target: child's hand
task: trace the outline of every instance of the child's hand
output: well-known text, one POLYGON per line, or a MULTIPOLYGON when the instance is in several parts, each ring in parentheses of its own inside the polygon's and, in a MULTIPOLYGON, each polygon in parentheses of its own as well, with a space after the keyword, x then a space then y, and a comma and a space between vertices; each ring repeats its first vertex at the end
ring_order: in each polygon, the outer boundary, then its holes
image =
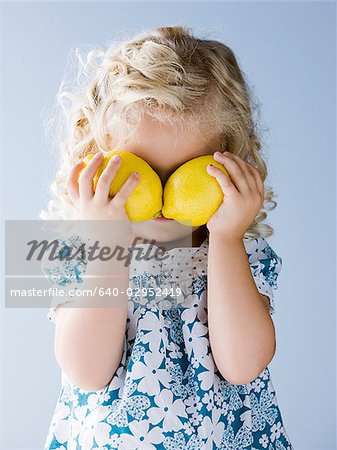
POLYGON ((219 168, 208 166, 206 171, 216 178, 224 194, 224 198, 223 202, 207 223, 207 227, 210 233, 221 235, 227 239, 243 239, 244 235, 259 211, 264 201, 264 188, 262 179, 257 169, 238 156, 228 152, 219 153, 215 151, 214 159, 218 162, 223 164, 231 177, 231 181, 219 168))
POLYGON ((112 199, 109 196, 109 191, 110 185, 116 174, 121 161, 121 157, 111 158, 98 180, 96 189, 93 193, 93 178, 103 159, 103 155, 99 151, 82 171, 83 161, 79 162, 72 167, 67 180, 67 187, 70 198, 84 220, 129 220, 124 206, 129 196, 139 181, 139 177, 132 173, 118 192, 112 199))

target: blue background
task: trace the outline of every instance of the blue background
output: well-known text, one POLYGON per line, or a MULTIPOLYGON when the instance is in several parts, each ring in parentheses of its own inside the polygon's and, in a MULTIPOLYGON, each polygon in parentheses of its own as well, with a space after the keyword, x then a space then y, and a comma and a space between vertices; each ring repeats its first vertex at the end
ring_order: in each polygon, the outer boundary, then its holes
MULTIPOLYGON (((268 217, 268 222, 277 230, 268 243, 284 259, 275 298, 276 313, 273 317, 277 336, 277 351, 269 367, 286 429, 296 450, 331 450, 336 448, 335 433, 336 420, 335 357, 335 206, 336 45, 336 6, 334 2, 158 2, 112 3, 5 3, 1 4, 2 20, 1 78, 2 82, 2 154, 3 206, 6 219, 35 219, 48 200, 48 186, 54 173, 56 160, 45 137, 42 122, 53 103, 70 49, 74 47, 105 45, 111 40, 126 38, 143 29, 161 26, 186 25, 192 28, 198 37, 221 40, 233 49, 244 72, 262 106, 263 150, 270 171, 266 185, 273 185, 279 206, 268 217)), ((2 365, 3 427, 1 448, 23 450, 42 448, 60 388, 60 372, 53 354, 54 325, 46 319, 47 309, 3 309, 1 318, 2 338, 2 365)))

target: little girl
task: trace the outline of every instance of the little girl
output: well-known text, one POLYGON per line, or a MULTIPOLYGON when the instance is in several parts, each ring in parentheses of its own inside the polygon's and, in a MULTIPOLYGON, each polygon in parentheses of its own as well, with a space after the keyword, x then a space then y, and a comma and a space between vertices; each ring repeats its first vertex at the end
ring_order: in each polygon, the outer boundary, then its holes
MULTIPOLYGON (((56 299, 47 316, 56 325, 55 346, 56 359, 62 370, 62 386, 44 449, 198 450, 293 449, 285 428, 268 368, 276 349, 275 330, 271 316, 274 312, 274 294, 282 261, 265 240, 274 233, 272 227, 261 222, 267 217, 266 201, 275 204, 272 189, 263 190, 268 171, 260 153, 260 145, 252 115, 252 96, 234 55, 229 47, 217 41, 196 39, 185 27, 164 27, 142 33, 131 40, 110 46, 107 51, 90 51, 82 69, 85 79, 76 92, 60 92, 60 99, 67 97, 72 102, 62 105, 64 138, 60 143, 62 163, 53 186, 54 197, 41 219, 127 220, 125 203, 140 179, 139 174, 132 174, 114 197, 109 197, 109 187, 120 166, 120 158, 111 159, 93 192, 93 177, 102 161, 102 154, 116 148, 124 149, 144 159, 159 175, 164 186, 169 176, 185 162, 202 155, 213 155, 214 160, 224 165, 231 178, 212 165, 207 166, 207 173, 218 182, 224 194, 224 201, 206 224, 192 228, 192 246, 174 246, 165 252, 167 258, 160 261, 148 260, 130 261, 128 283, 133 289, 155 287, 180 287, 185 301, 177 307, 165 307, 147 294, 129 296, 127 308, 65 308, 63 304, 74 301, 70 291, 85 285, 84 276, 96 262, 63 261, 44 270, 46 274, 70 292, 67 297, 56 299), (88 153, 97 154, 84 169, 82 161, 88 153)), ((150 245, 147 239, 181 242, 191 229, 173 220, 151 220, 132 224, 134 233, 144 239, 139 248, 145 252, 150 245)), ((75 239, 70 243, 76 247, 83 241, 75 239)))

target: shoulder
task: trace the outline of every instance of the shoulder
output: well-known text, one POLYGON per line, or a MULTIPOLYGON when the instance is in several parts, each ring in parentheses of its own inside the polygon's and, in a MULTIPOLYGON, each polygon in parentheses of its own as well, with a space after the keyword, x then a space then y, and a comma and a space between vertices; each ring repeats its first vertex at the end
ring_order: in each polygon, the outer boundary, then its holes
POLYGON ((252 274, 259 292, 263 295, 269 297, 270 309, 270 313, 273 314, 275 310, 274 299, 274 292, 278 287, 278 276, 281 270, 282 264, 282 259, 275 251, 269 243, 264 237, 260 236, 250 240, 243 241, 246 243, 244 243, 252 274))
MULTIPOLYGON (((53 258, 49 258, 50 254, 44 253, 41 263, 42 272, 52 286, 61 288, 65 296, 52 295, 49 311, 47 317, 51 322, 56 323, 56 311, 59 311, 58 306, 62 304, 67 303, 74 300, 74 295, 70 291, 77 288, 78 283, 82 283, 87 263, 84 248, 85 242, 78 236, 72 236, 68 238, 61 238, 55 239, 56 247, 53 258), (70 255, 74 257, 69 258, 70 255)), ((57 312, 57 316, 61 318, 69 308, 60 308, 61 312, 57 312)))
POLYGON ((282 259, 272 246, 262 235, 258 237, 253 239, 243 241, 249 260, 249 262, 254 262, 260 260, 270 260, 277 264, 282 265, 282 259))
POLYGON ((256 238, 246 242, 245 246, 249 263, 254 277, 265 279, 273 288, 277 288, 277 278, 281 270, 283 262, 281 257, 264 237, 260 236, 256 238))
POLYGON ((83 272, 87 262, 85 256, 85 242, 77 236, 72 236, 72 237, 65 239, 60 238, 55 240, 54 258, 49 258, 50 254, 44 254, 41 263, 43 273, 48 277, 51 282, 61 285, 68 284, 71 280, 80 281, 83 272))

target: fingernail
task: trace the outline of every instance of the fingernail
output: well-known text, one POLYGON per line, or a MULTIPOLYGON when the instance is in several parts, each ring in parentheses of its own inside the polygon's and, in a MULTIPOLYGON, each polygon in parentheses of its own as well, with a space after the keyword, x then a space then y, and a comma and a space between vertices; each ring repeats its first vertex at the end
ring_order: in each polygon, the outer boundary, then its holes
POLYGON ((216 155, 220 155, 222 154, 218 151, 217 151, 213 154, 216 155))
POLYGON ((140 176, 138 172, 134 172, 133 175, 137 180, 140 176))

